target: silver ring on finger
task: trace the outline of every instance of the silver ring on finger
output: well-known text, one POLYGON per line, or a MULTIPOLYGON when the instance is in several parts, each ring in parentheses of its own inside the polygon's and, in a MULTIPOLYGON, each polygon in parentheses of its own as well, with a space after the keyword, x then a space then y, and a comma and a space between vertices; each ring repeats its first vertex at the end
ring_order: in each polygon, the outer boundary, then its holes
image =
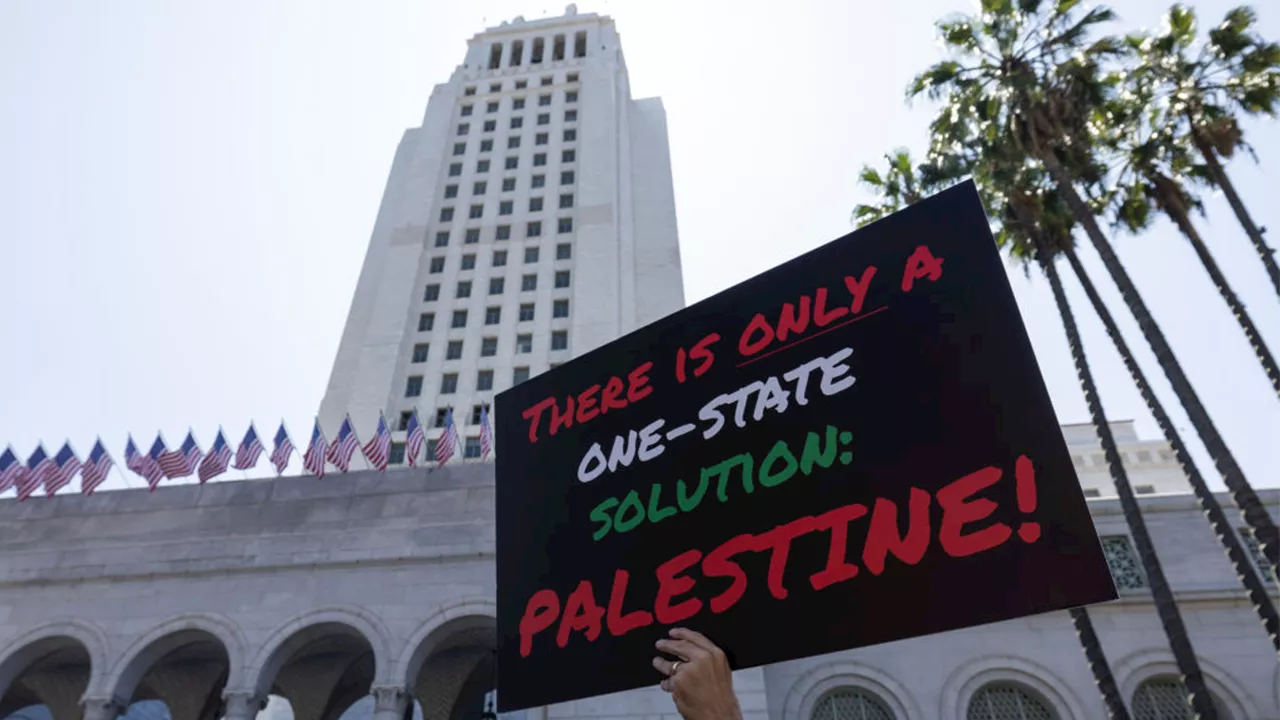
POLYGON ((678 669, 683 662, 678 660, 672 663, 668 677, 674 677, 678 669))

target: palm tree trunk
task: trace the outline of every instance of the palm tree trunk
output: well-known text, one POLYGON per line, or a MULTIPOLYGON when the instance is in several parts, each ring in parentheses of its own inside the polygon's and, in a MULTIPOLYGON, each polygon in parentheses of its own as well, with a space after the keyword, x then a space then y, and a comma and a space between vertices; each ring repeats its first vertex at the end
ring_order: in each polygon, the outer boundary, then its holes
POLYGON ((1271 601, 1265 587, 1216 497, 1207 485, 1170 418, 1157 397, 1075 252, 1071 250, 1064 253, 1129 372, 1188 479, 1195 495, 1245 589, 1273 645, 1280 654, 1280 615, 1271 601))
POLYGON ((1228 305, 1245 334, 1274 390, 1280 397, 1280 369, 1265 342, 1259 333, 1245 307, 1233 290, 1194 226, 1185 211, 1170 208, 1166 212, 1189 241, 1219 292, 1228 305))
POLYGON ((1252 219, 1220 162, 1215 151, 1195 122, 1190 112, 1188 114, 1193 142, 1204 158, 1216 185, 1221 188, 1239 221, 1246 231, 1268 274, 1276 293, 1280 297, 1280 269, 1275 256, 1276 250, 1268 246, 1264 239, 1261 231, 1252 219))
POLYGON ((1201 438, 1266 557, 1276 557, 1280 550, 1280 536, 1275 523, 1249 483, 1174 355, 1166 339, 1098 225, 1092 213, 1072 184, 1073 179, 1050 150, 1038 155, 1051 175, 1059 192, 1099 253, 1109 274, 1116 283, 1126 304, 1132 313, 1176 394, 1201 438))

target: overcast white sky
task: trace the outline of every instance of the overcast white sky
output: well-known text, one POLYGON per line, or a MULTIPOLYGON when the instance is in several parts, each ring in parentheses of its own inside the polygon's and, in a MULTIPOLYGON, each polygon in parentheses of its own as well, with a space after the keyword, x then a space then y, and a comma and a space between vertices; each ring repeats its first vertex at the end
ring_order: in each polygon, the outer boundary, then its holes
MULTIPOLYGON (((83 456, 100 433, 119 462, 127 431, 144 447, 160 429, 174 445, 190 425, 206 448, 220 423, 236 441, 251 418, 266 436, 285 418, 297 443, 304 443, 322 394, 395 148, 404 128, 418 125, 432 84, 444 81, 463 57, 467 37, 504 19, 560 14, 564 5, 510 0, 458 3, 435 0, 170 2, 166 0, 5 0, 0 11, 0 440, 25 456, 42 439, 51 453, 68 437, 83 456)), ((855 184, 857 168, 899 145, 922 151, 929 109, 905 106, 901 94, 911 75, 939 57, 931 22, 950 11, 971 9, 968 0, 732 2, 656 0, 609 0, 579 7, 616 17, 636 97, 660 95, 667 108, 687 299, 696 301, 848 231, 850 209, 870 196, 855 184)), ((1280 406, 1234 322, 1180 235, 1163 223, 1144 237, 1117 237, 1118 250, 1253 484, 1275 486, 1280 406)), ((1280 304, 1226 202, 1214 196, 1200 228, 1274 350, 1280 353, 1280 304)), ((1087 413, 1050 295, 1042 279, 1010 272, 1061 422, 1086 422, 1087 413)), ((1267 120, 1245 124, 1263 165, 1239 159, 1229 167, 1256 218, 1280 245, 1280 124, 1267 120)), ((1145 438, 1159 433, 1074 282, 1070 286, 1109 417, 1137 419, 1145 438)), ((1090 250, 1083 251, 1186 436, 1192 429, 1090 250)), ((1155 0, 1119 0, 1117 32, 1157 24, 1164 4, 1155 0)), ((1280 8, 1259 2, 1264 34, 1280 40, 1280 8)), ((1233 2, 1195 2, 1204 22, 1216 22, 1233 2)), ((1217 481, 1212 466, 1196 444, 1203 473, 1217 481)))

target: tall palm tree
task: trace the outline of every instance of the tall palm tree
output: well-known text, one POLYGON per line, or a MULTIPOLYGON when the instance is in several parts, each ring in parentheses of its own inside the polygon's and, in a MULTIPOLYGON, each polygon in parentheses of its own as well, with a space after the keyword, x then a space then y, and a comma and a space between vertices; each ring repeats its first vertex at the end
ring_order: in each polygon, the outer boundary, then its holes
POLYGON ((1135 233, 1146 229, 1150 223, 1152 208, 1168 216, 1188 241, 1241 327, 1275 392, 1280 396, 1280 367, 1256 327, 1244 304, 1235 293, 1201 237, 1191 218, 1192 209, 1202 210, 1202 203, 1183 180, 1194 169, 1188 147, 1178 135, 1178 124, 1151 95, 1149 84, 1137 83, 1121 100, 1109 103, 1104 112, 1111 121, 1105 128, 1105 142, 1122 163, 1115 205, 1117 221, 1135 233))
POLYGON ((1280 554, 1280 533, 1205 409, 1162 332, 1095 218, 1095 211, 1077 189, 1076 183, 1097 183, 1105 174, 1095 148, 1099 109, 1114 95, 1113 88, 1121 81, 1117 74, 1102 76, 1099 66, 1125 54, 1125 45, 1111 37, 1088 42, 1090 28, 1114 17, 1107 8, 1095 7, 1077 19, 1074 12, 1079 0, 1060 0, 1047 8, 1042 0, 983 0, 983 11, 978 18, 963 17, 939 24, 942 39, 955 57, 936 64, 916 77, 908 89, 908 97, 924 94, 933 99, 947 99, 947 106, 932 124, 938 142, 953 148, 975 141, 1006 143, 1015 155, 1032 161, 1046 172, 1054 190, 1097 251, 1209 453, 1267 557, 1280 554))
MULTIPOLYGON (((922 199, 922 194, 937 190, 963 174, 959 160, 953 156, 940 163, 913 167, 908 151, 900 149, 886 155, 889 165, 888 171, 883 175, 870 166, 864 166, 859 177, 863 185, 879 194, 878 201, 873 204, 860 204, 854 209, 853 220, 857 226, 865 225, 922 199)), ((1069 609, 1070 616, 1111 720, 1131 720, 1094 626, 1086 608, 1079 607, 1069 609)), ((1066 325, 1070 316, 1070 310, 1063 295, 1059 304, 1066 325)), ((1070 320, 1070 334, 1078 344, 1079 336, 1074 331, 1074 320, 1070 320)))
POLYGON ((1280 99, 1280 44, 1266 42, 1252 29, 1257 19, 1252 9, 1243 6, 1229 11, 1221 24, 1209 32, 1207 41, 1196 50, 1196 18, 1193 10, 1176 3, 1167 13, 1164 30, 1156 36, 1131 35, 1126 41, 1137 51, 1138 62, 1129 78, 1137 86, 1157 90, 1168 103, 1170 114, 1185 123, 1186 132, 1180 138, 1203 156, 1208 181, 1222 190, 1262 261, 1276 293, 1280 297, 1280 270, 1274 249, 1268 246, 1223 167, 1222 158, 1231 158, 1240 147, 1248 149, 1234 111, 1274 116, 1280 99))

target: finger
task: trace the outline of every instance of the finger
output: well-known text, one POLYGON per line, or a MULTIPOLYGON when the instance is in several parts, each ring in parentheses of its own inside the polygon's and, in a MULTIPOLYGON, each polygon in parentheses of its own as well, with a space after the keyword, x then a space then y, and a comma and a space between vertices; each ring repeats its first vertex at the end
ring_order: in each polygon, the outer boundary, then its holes
POLYGON ((668 693, 672 692, 671 684, 672 678, 666 676, 660 683, 660 688, 664 691, 668 693))
POLYGON ((656 670, 665 676, 671 676, 674 668, 674 662, 660 657, 653 657, 652 664, 656 670))
POLYGON ((672 637, 692 644, 712 654, 719 649, 713 642, 699 632, 685 628, 673 628, 668 632, 672 637))
POLYGON ((656 645, 657 649, 666 653, 674 655, 687 662, 690 662, 697 658, 706 654, 705 650, 697 645, 683 640, 664 639, 657 640, 656 645))

